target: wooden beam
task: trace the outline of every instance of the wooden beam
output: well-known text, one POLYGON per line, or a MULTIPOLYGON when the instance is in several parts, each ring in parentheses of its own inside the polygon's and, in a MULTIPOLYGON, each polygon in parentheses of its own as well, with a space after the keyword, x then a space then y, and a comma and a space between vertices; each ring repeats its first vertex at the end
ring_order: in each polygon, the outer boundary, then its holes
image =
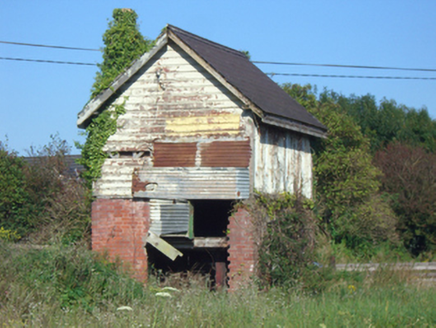
POLYGON ((228 247, 227 237, 198 237, 194 238, 194 248, 224 248, 228 247))

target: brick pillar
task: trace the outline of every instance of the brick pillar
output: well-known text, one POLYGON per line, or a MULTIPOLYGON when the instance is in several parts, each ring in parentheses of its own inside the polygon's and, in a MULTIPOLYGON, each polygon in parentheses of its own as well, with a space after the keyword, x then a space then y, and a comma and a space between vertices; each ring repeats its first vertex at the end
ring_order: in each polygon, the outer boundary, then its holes
POLYGON ((96 199, 92 205, 92 250, 103 253, 107 252, 109 256, 112 260, 118 258, 124 262, 133 272, 133 276, 140 281, 146 282, 147 278, 147 256, 145 251, 143 239, 148 234, 150 210, 148 202, 129 199, 96 199))
POLYGON ((229 247, 228 252, 229 270, 228 274, 229 290, 235 290, 242 286, 248 286, 255 272, 255 267, 257 259, 257 249, 253 237, 253 224, 249 213, 244 209, 240 208, 234 215, 229 218, 228 232, 228 239, 229 247))

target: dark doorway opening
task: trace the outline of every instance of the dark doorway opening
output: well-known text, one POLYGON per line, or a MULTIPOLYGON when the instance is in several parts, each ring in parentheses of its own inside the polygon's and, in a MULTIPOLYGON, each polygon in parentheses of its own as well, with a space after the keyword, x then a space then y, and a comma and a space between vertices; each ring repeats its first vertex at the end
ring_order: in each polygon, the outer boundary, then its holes
POLYGON ((233 201, 229 200, 192 200, 191 203, 194 209, 194 236, 199 237, 226 237, 230 214, 233 208, 233 201))

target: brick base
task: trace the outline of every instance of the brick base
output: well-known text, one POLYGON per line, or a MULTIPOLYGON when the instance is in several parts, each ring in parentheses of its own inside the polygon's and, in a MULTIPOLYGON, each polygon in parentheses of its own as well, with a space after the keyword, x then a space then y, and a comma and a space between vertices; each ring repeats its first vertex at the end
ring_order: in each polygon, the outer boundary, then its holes
POLYGON ((148 202, 128 199, 96 199, 92 205, 92 250, 103 253, 106 252, 112 260, 118 258, 124 262, 132 271, 135 278, 145 283, 147 279, 147 256, 145 251, 143 238, 147 235, 149 227, 149 221, 150 211, 148 202))
POLYGON ((244 209, 240 208, 233 216, 229 218, 228 232, 229 254, 228 258, 229 264, 228 281, 230 290, 235 290, 241 287, 249 285, 252 280, 251 279, 255 273, 255 267, 257 260, 257 252, 255 243, 253 237, 253 224, 249 213, 244 209))

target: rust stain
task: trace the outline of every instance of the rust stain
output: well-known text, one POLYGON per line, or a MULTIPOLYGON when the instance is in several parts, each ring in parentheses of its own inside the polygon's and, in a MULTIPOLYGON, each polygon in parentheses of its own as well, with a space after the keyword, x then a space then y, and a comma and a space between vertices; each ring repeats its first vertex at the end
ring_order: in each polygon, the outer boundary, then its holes
POLYGON ((146 191, 148 190, 147 186, 152 185, 156 185, 156 183, 155 182, 147 181, 142 181, 140 180, 138 172, 139 172, 139 169, 135 168, 132 174, 132 194, 137 192, 146 191))
POLYGON ((194 167, 197 148, 197 143, 157 143, 157 141, 154 145, 154 150, 153 154, 154 162, 154 167, 194 167))
POLYGON ((201 143, 199 147, 201 156, 201 167, 248 167, 250 162, 251 154, 250 140, 246 140, 244 141, 216 141, 209 143, 201 143))

